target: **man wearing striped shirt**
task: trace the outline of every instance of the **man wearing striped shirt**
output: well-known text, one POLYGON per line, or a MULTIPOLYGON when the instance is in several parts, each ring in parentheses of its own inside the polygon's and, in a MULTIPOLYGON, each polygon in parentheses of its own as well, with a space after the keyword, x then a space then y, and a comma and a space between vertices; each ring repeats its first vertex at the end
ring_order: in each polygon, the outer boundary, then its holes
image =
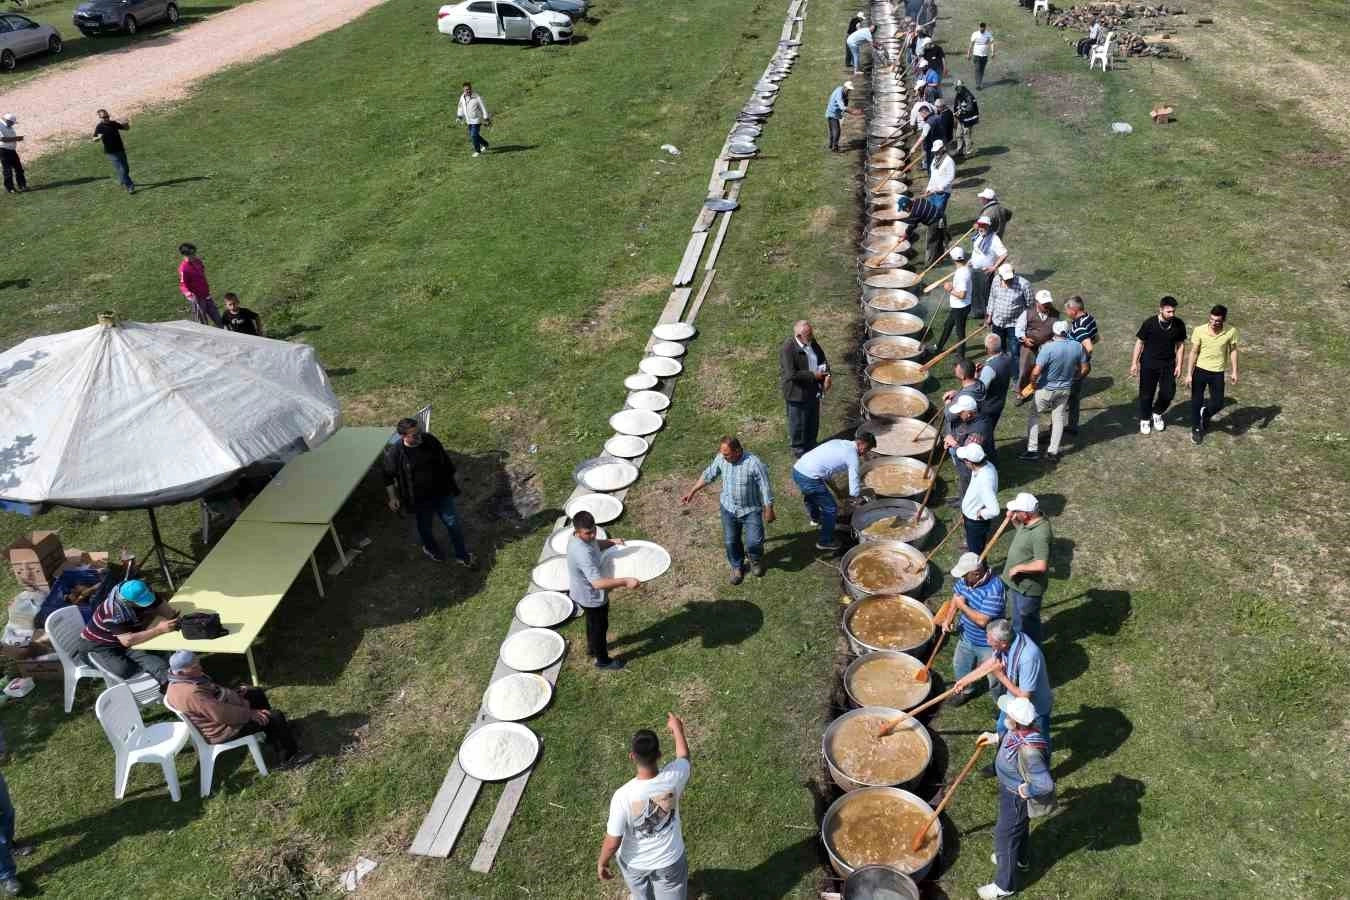
POLYGON ((681 503, 687 505, 700 490, 717 480, 721 480, 720 510, 726 556, 731 569, 730 581, 735 586, 743 581, 748 557, 750 570, 757 577, 763 577, 765 569, 762 562, 765 525, 774 521, 773 497, 767 468, 758 457, 745 451, 738 438, 725 435, 720 442, 719 451, 697 481, 681 499, 681 503))
POLYGON ((1065 309, 1069 324, 1068 339, 1079 342, 1084 349, 1088 369, 1081 378, 1075 380, 1071 389, 1067 412, 1068 418, 1066 430, 1070 435, 1077 435, 1079 431, 1081 398, 1086 378, 1091 369, 1091 356, 1098 338, 1098 329, 1095 317, 1086 311, 1082 296, 1074 295, 1066 302, 1065 309))
MULTIPOLYGON (((959 707, 974 696, 974 683, 982 676, 973 673, 977 666, 982 666, 992 658, 994 651, 988 642, 985 629, 989 622, 1003 618, 1005 611, 1005 594, 1002 582, 974 552, 965 552, 951 571, 954 581, 951 603, 961 614, 959 625, 962 635, 954 654, 954 668, 959 690, 947 704, 959 707)), ((992 696, 996 696, 1003 691, 996 677, 991 673, 986 675, 992 696)), ((949 632, 957 626, 952 622, 945 627, 949 632)))

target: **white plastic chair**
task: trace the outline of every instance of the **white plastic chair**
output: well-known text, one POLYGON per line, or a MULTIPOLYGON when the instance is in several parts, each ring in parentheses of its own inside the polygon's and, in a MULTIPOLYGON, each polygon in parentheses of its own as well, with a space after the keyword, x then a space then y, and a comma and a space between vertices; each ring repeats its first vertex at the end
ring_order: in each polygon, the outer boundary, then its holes
POLYGON ((1091 47, 1089 58, 1089 71, 1093 68, 1094 64, 1100 63, 1103 72, 1110 68, 1111 50, 1116 38, 1116 32, 1112 31, 1107 33, 1106 38, 1104 42, 1091 47))
POLYGON ((74 649, 77 645, 80 632, 84 626, 83 616, 78 608, 71 606, 55 611, 46 619, 45 629, 62 665, 64 709, 66 713, 71 713, 78 683, 81 678, 103 678, 103 672, 93 666, 86 655, 74 649))
POLYGON ((1040 13, 1044 12, 1046 17, 1046 23, 1049 24, 1050 16, 1050 5, 1049 0, 1034 0, 1033 13, 1033 23, 1037 22, 1040 13))
POLYGON ((158 682, 151 676, 143 672, 130 679, 124 679, 107 669, 94 657, 90 655, 89 660, 108 688, 121 684, 125 684, 130 688, 137 703, 142 707, 151 705, 161 700, 162 696, 158 682))
POLYGON ((176 755, 189 741, 189 729, 183 722, 160 722, 147 727, 141 718, 139 708, 131 689, 126 683, 120 683, 104 691, 96 700, 96 715, 115 751, 115 797, 120 800, 124 797, 131 767, 139 763, 158 763, 162 768, 171 798, 176 802, 181 799, 181 790, 175 766, 176 755))
POLYGON ((176 715, 186 727, 199 759, 201 797, 208 797, 212 787, 214 768, 217 757, 231 750, 247 747, 261 775, 267 776, 269 772, 265 763, 261 748, 262 734, 252 734, 219 744, 210 744, 186 716, 165 699, 164 706, 176 715))

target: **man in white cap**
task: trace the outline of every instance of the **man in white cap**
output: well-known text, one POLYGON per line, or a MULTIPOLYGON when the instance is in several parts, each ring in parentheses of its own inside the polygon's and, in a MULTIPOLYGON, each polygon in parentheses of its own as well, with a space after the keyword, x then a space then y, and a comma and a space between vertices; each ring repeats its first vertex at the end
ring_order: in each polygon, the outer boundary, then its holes
POLYGON ((958 245, 951 250, 950 258, 955 264, 955 269, 942 283, 948 299, 948 313, 936 345, 938 349, 946 347, 948 338, 954 331, 960 347, 956 355, 965 356, 964 344, 967 331, 967 322, 971 305, 971 270, 967 263, 964 249, 958 245))
POLYGON ((1053 807, 1054 781, 1049 769, 1049 735, 1043 732, 1033 704, 1025 698, 1005 695, 999 699, 1010 726, 1005 734, 982 733, 977 741, 983 746, 997 746, 994 769, 999 781, 999 804, 994 831, 994 852, 991 860, 996 866, 995 880, 976 889, 979 900, 996 900, 1014 895, 1016 888, 1016 872, 1028 869, 1027 846, 1033 803, 1037 807, 1034 812, 1041 815, 1053 807))
POLYGON ((1014 324, 1014 335, 1021 349, 1020 356, 1018 390, 1022 391, 1031 383, 1030 374, 1036 355, 1041 347, 1051 340, 1053 326, 1061 317, 1059 311, 1053 304, 1053 295, 1047 290, 1035 291, 1034 302, 1021 312, 1014 324))
POLYGON ((965 549, 976 554, 983 553, 995 521, 999 518, 1001 510, 997 499, 998 475, 995 467, 986 457, 983 447, 978 444, 969 444, 956 449, 957 458, 966 463, 970 470, 970 479, 962 498, 961 508, 965 539, 965 549))
POLYGON ((1089 368, 1085 351, 1079 342, 1068 338, 1069 323, 1058 319, 1052 326, 1053 339, 1040 347, 1030 374, 1030 383, 1035 385, 1034 403, 1029 416, 1027 448, 1021 459, 1034 462, 1038 458, 1040 416, 1049 412, 1052 424, 1047 459, 1052 462, 1058 462, 1062 437, 1067 423, 1067 408, 1075 383, 1086 376, 1089 368))
POLYGON ((6 193, 27 192, 27 182, 23 166, 17 151, 17 143, 24 140, 24 136, 18 135, 14 127, 17 123, 17 118, 14 113, 6 113, 0 119, 0 166, 3 170, 3 182, 6 193))
POLYGON ((860 26, 847 36, 846 43, 850 56, 850 61, 855 75, 862 74, 861 65, 861 47, 865 44, 872 44, 872 33, 870 28, 864 24, 860 26))
POLYGON ((958 479, 958 495, 964 498, 971 476, 971 469, 957 454, 958 448, 977 443, 988 457, 994 454, 994 438, 989 418, 980 411, 978 401, 969 394, 960 394, 947 406, 948 433, 944 438, 944 445, 952 456, 958 479))
POLYGON ((932 67, 927 59, 921 56, 916 61, 917 68, 923 87, 923 97, 930 102, 935 104, 941 97, 941 73, 932 67))
POLYGON ((962 636, 954 651, 953 663, 957 683, 962 686, 947 704, 958 708, 974 696, 974 683, 980 676, 967 681, 966 677, 978 667, 985 667, 991 695, 1001 693, 1003 688, 988 664, 994 653, 986 635, 986 627, 990 621, 1004 618, 1006 601, 1003 583, 981 559, 977 552, 964 552, 951 572, 953 583, 952 606, 961 613, 959 621, 951 621, 944 627, 949 632, 960 626, 962 636))
POLYGON ((827 103, 826 115, 827 125, 827 149, 833 152, 838 152, 841 129, 841 120, 848 112, 849 96, 854 87, 851 81, 845 81, 832 92, 827 103))
POLYGON ((866 15, 861 11, 854 13, 849 22, 847 27, 844 51, 844 65, 848 66, 852 63, 852 58, 849 46, 847 40, 855 31, 866 23, 866 15))
POLYGON ((929 181, 925 193, 930 201, 944 210, 948 201, 956 172, 955 162, 946 150, 945 142, 939 139, 932 142, 932 163, 929 168, 929 181))
POLYGON ((1032 290, 1028 280, 1016 274, 1012 264, 1005 260, 998 268, 996 277, 992 279, 989 289, 985 320, 992 332, 999 335, 1010 352, 1016 360, 1020 345, 1016 331, 1017 320, 1032 304, 1032 290))
POLYGON ((1007 516, 1016 530, 1011 540, 1002 576, 1011 604, 1012 627, 1020 634, 1025 634, 1039 646, 1042 636, 1040 612, 1044 595, 1048 584, 1049 563, 1053 539, 1053 529, 1040 510, 1037 497, 1024 491, 1007 503, 1007 516))
MULTIPOLYGON (((973 238, 970 260, 972 276, 972 303, 971 314, 980 318, 987 318, 987 303, 994 273, 1007 259, 1007 249, 992 227, 992 222, 988 217, 978 216, 976 222, 976 233, 973 238)), ((1011 332, 1004 337, 1004 348, 1011 350, 1011 332)), ((990 329, 997 333, 998 329, 990 329)))
POLYGON ((991 187, 986 187, 977 195, 982 205, 976 216, 985 216, 990 219, 994 231, 1001 239, 1004 235, 1006 226, 1012 217, 1012 213, 999 200, 995 191, 991 187))

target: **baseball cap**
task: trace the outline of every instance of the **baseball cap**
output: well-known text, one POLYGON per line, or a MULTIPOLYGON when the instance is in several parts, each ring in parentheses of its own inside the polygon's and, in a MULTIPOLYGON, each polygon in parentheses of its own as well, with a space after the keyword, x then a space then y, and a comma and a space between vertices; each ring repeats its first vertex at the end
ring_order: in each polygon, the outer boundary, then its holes
POLYGON ((996 198, 996 192, 991 188, 985 188, 976 196, 980 199, 992 199, 996 198))
POLYGON ((155 596, 143 580, 133 579, 122 583, 118 589, 119 598, 138 607, 147 607, 153 605, 156 601, 155 596))
POLYGON ((1005 280, 1013 278, 1015 274, 1013 266, 1009 263, 1006 262, 998 268, 998 275, 1005 280))
POLYGON ((984 462, 986 455, 982 447, 978 444, 969 444, 961 446, 957 450, 955 455, 959 458, 971 462, 980 463, 984 462))
POLYGON ((972 412, 976 411, 977 407, 976 401, 969 395, 964 394, 959 396, 949 405, 948 410, 951 413, 956 414, 964 412, 972 412))
POLYGON ((845 90, 850 91, 854 90, 854 86, 850 79, 850 81, 845 81, 842 86, 845 90))
POLYGON ((944 149, 945 145, 942 139, 935 139, 932 144, 932 150, 936 152, 944 149))
POLYGON ((1010 694, 1003 694, 998 701, 998 707, 1004 713, 1006 717, 1024 726, 1033 724, 1037 718, 1035 709, 1030 699, 1023 697, 1015 697, 1010 694))
POLYGON ((978 555, 972 552, 967 552, 962 554, 951 571, 952 576, 958 578, 963 577, 968 574, 981 568, 983 564, 978 555))
POLYGON ((17 118, 15 114, 11 113, 6 113, 0 119, 10 124, 13 124, 17 122, 17 118))
POLYGON ((950 258, 953 260, 960 261, 965 259, 966 255, 964 249, 958 245, 950 251, 950 258))
POLYGON ((1053 298, 1050 291, 1042 289, 1036 292, 1035 299, 1038 304, 1049 304, 1053 303, 1053 298))
POLYGON ((1058 320, 1053 323, 1052 330, 1053 334, 1058 335, 1067 335, 1069 328, 1068 323, 1062 320, 1058 320))
POLYGON ((991 219, 987 216, 981 216, 978 217, 976 221, 977 225, 984 225, 988 226, 992 225, 991 219))
POLYGON ((1028 513, 1037 512, 1039 507, 1037 499, 1032 493, 1022 492, 1006 503, 1006 510, 1013 512, 1019 512, 1028 513))
POLYGON ((928 66, 929 64, 926 58, 920 57, 917 62, 918 66, 922 68, 928 66))
POLYGON ((171 655, 169 661, 169 668, 171 672, 179 672, 194 666, 197 662, 197 654, 188 650, 178 650, 171 655))

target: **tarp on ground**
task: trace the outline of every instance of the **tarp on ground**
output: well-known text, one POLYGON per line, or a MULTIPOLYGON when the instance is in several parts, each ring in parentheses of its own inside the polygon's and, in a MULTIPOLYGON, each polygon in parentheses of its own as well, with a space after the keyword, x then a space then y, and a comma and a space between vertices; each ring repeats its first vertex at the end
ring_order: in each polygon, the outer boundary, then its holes
POLYGON ((313 349, 305 345, 233 333, 194 322, 147 323, 123 322, 30 339, 0 355, 0 499, 33 504, 46 503, 89 509, 134 509, 191 500, 253 463, 318 446, 340 426, 340 407, 313 349))

